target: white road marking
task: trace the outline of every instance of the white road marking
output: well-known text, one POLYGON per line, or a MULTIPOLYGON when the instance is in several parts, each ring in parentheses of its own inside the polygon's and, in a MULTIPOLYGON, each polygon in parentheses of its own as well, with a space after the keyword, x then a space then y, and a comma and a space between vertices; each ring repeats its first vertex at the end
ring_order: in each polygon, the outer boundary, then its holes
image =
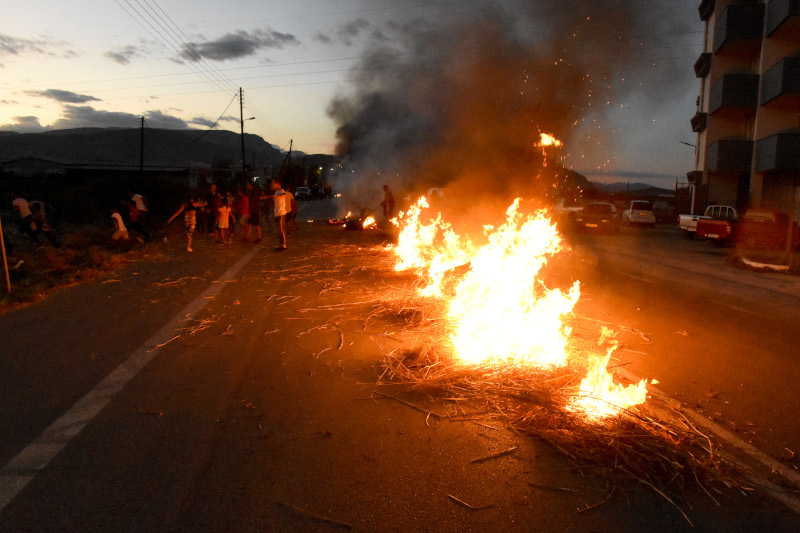
POLYGON ((208 303, 207 298, 214 296, 228 285, 224 282, 234 279, 242 268, 253 259, 259 249, 255 248, 240 259, 214 282, 198 297, 191 302, 98 384, 64 414, 54 422, 37 438, 0 470, 0 512, 65 448, 67 444, 87 426, 103 409, 155 356, 163 345, 173 337, 177 329, 185 324, 186 320, 195 317, 208 303))

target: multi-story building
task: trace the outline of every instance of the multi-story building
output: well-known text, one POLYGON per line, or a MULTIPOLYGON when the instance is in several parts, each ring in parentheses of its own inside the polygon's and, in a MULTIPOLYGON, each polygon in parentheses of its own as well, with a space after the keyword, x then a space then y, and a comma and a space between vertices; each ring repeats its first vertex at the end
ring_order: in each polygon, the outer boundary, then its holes
POLYGON ((797 193, 800 182, 800 0, 702 0, 699 7, 700 18, 705 24, 704 49, 694 66, 700 85, 697 114, 691 120, 692 130, 698 134, 695 170, 688 173, 689 181, 696 186, 695 212, 701 210, 706 202, 736 205, 741 210, 752 207, 776 209, 800 219, 800 198, 797 193))

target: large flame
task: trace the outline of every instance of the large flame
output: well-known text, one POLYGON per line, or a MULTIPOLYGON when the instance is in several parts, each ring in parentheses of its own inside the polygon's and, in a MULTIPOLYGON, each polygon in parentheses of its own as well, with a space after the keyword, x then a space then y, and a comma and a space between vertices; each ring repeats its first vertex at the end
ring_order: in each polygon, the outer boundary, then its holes
MULTIPOLYGON (((527 214, 521 213, 519 200, 515 200, 507 211, 505 223, 497 228, 485 227, 486 245, 479 246, 456 234, 440 214, 424 223, 422 212, 430 206, 422 199, 392 221, 400 228, 398 243, 393 249, 396 256, 395 270, 417 269, 423 276, 425 285, 419 290, 422 295, 444 300, 454 358, 466 365, 504 365, 510 369, 523 367, 548 369, 566 365, 575 351, 569 348, 570 329, 563 320, 571 313, 580 296, 578 281, 566 292, 545 287, 540 278, 540 271, 549 258, 562 251, 562 240, 555 226, 543 211, 527 214), (455 283, 451 290, 443 291, 443 281, 447 272, 459 267, 466 271, 455 283)), ((646 385, 644 381, 634 386, 625 387, 614 383, 613 375, 606 369, 614 347, 603 358, 592 357, 585 377, 582 381, 574 406, 591 418, 601 418, 625 408, 643 403, 646 397, 646 385)), ((601 344, 611 333, 604 329, 601 344)))

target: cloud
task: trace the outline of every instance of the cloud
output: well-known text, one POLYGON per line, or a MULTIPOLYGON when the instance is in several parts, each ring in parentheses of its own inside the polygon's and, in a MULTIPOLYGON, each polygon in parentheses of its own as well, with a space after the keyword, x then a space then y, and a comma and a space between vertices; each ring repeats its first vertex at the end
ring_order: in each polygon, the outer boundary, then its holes
MULTIPOLYGON (((98 110, 90 106, 65 105, 61 117, 51 125, 51 129, 62 129, 92 127, 136 127, 141 115, 136 115, 129 113, 98 110)), ((144 113, 145 120, 153 128, 176 129, 188 129, 189 125, 186 121, 158 110, 151 110, 144 113)))
POLYGON ((49 89, 42 91, 31 90, 24 93, 30 96, 33 96, 49 98, 62 103, 84 103, 92 101, 101 101, 100 99, 89 95, 84 95, 69 91, 54 89, 49 89))
POLYGON ((228 33, 212 41, 192 42, 184 44, 181 57, 186 60, 195 62, 200 60, 201 56, 216 61, 232 60, 254 55, 262 48, 282 49, 287 46, 299 45, 300 41, 292 34, 279 32, 269 29, 250 32, 240 30, 234 33, 228 33))
POLYGON ((0 33, 0 57, 5 56, 17 56, 25 53, 64 57, 68 58, 77 55, 71 48, 69 43, 62 41, 58 41, 47 38, 32 39, 20 38, 0 33))
POLYGON ((10 105, 19 104, 19 102, 15 100, 0 99, 0 104, 6 105, 10 105))
POLYGON ((324 44, 328 44, 332 42, 332 38, 329 36, 320 32, 319 32, 314 36, 314 40, 315 40, 324 44))
POLYGON ((215 125, 216 123, 209 119, 201 117, 196 117, 188 121, 189 124, 197 125, 209 128, 215 125))
POLYGON ((37 116, 14 116, 12 124, 0 125, 0 131, 15 131, 21 133, 34 133, 43 131, 47 129, 41 125, 37 116))
POLYGON ((337 31, 337 35, 342 43, 348 46, 352 45, 354 40, 359 37, 363 30, 369 28, 370 24, 366 19, 360 18, 348 22, 342 25, 337 31))
POLYGON ((115 47, 105 52, 104 56, 119 64, 124 65, 130 64, 131 60, 135 58, 139 58, 143 56, 142 49, 133 45, 129 45, 125 46, 121 46, 115 47))

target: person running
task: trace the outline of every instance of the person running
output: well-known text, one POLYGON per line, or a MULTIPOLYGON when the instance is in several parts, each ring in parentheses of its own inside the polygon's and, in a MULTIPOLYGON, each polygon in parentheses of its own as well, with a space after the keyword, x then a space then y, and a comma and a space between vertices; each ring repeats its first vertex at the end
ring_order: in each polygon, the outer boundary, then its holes
POLYGON ((148 212, 148 206, 146 198, 140 194, 130 191, 129 193, 130 201, 133 202, 140 213, 140 219, 142 220, 146 219, 148 212))
POLYGON ((254 243, 258 244, 262 242, 262 232, 260 216, 261 214, 261 192, 257 186, 252 182, 248 182, 247 189, 249 201, 250 215, 249 225, 245 239, 249 240, 250 234, 253 227, 256 231, 256 238, 254 243))
POLYGON ((395 205, 395 201, 394 196, 388 185, 384 185, 383 188, 384 194, 384 198, 381 204, 380 204, 383 208, 384 217, 387 221, 391 219, 394 215, 395 205))
POLYGON ((111 208, 111 217, 114 223, 115 227, 115 231, 112 237, 112 242, 116 247, 117 241, 122 240, 125 244, 129 244, 130 241, 127 229, 123 221, 122 217, 116 208, 111 208))
POLYGON ((180 213, 184 212, 184 221, 186 233, 187 251, 192 253, 192 241, 197 222, 197 208, 202 208, 206 206, 206 202, 203 200, 196 200, 193 194, 187 194, 185 201, 175 213, 167 220, 167 224, 171 223, 180 213))
POLYGON ((12 192, 13 201, 11 202, 19 217, 20 229, 23 233, 27 234, 37 248, 40 244, 38 238, 32 230, 31 225, 33 216, 28 201, 15 192, 12 192))
POLYGON ((56 238, 55 233, 52 229, 47 220, 44 205, 39 202, 34 202, 30 204, 32 211, 32 216, 30 220, 30 228, 32 233, 36 238, 38 244, 38 234, 43 233, 54 248, 59 248, 59 244, 56 238))
POLYGON ((217 243, 221 245, 229 244, 228 238, 228 234, 231 218, 231 213, 232 211, 228 204, 228 200, 226 196, 222 196, 220 200, 220 206, 217 210, 217 243))
MULTIPOLYGON (((141 213, 137 207, 135 202, 131 201, 132 202, 123 202, 127 207, 129 212, 128 223, 128 230, 135 230, 141 234, 144 238, 151 239, 152 237, 150 233, 145 230, 141 222, 141 213)), ((144 240, 140 237, 137 237, 137 241, 143 244, 144 240)))

